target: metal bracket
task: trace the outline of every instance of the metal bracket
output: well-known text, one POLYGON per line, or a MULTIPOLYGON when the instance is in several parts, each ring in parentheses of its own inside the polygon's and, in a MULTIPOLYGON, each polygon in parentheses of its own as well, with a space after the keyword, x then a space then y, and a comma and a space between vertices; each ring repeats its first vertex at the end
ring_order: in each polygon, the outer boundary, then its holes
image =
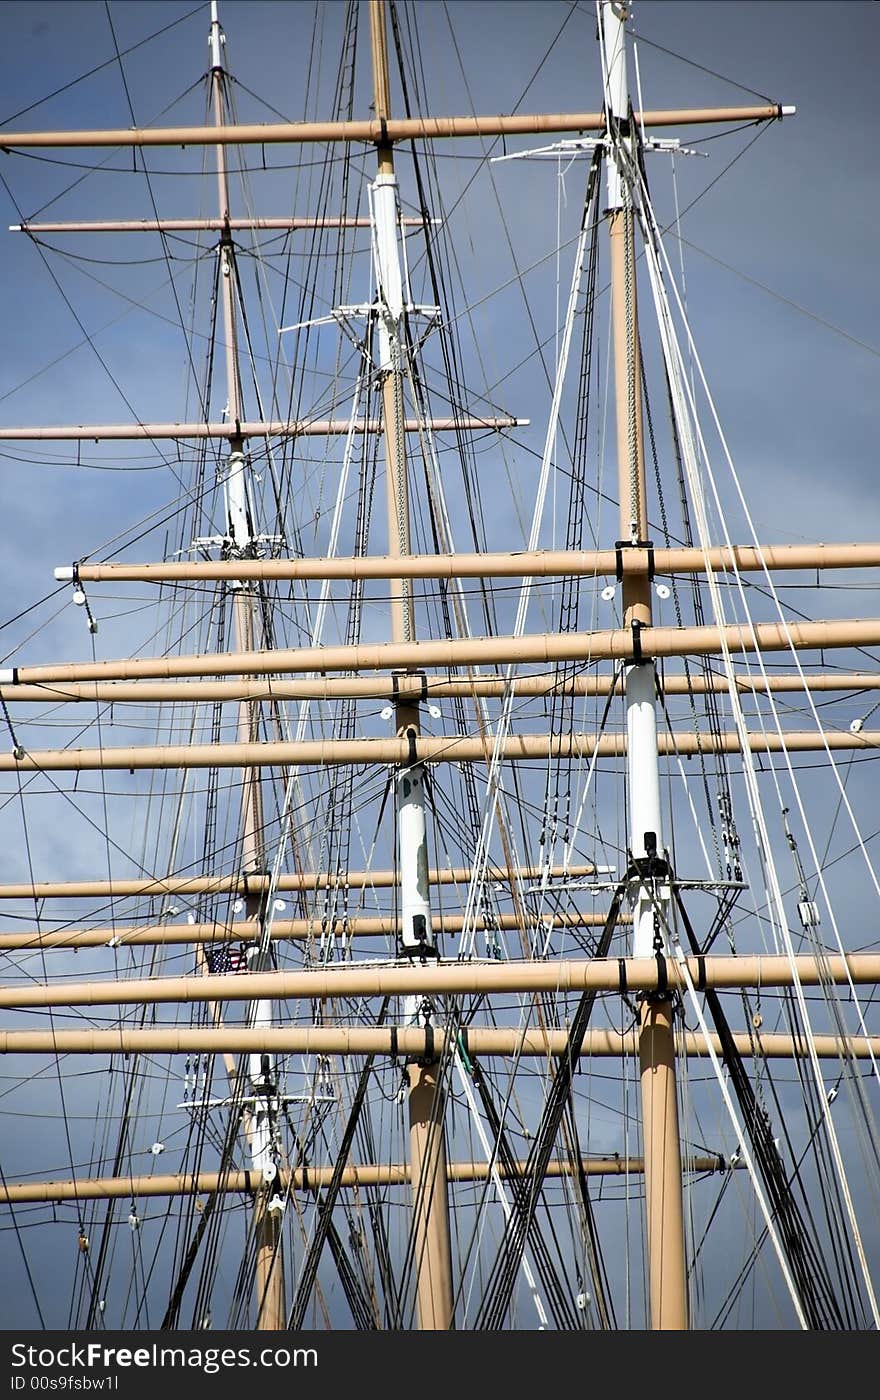
POLYGON ((655 575, 655 563, 654 542, 650 540, 638 540, 634 541, 618 540, 615 543, 616 567, 616 576, 619 583, 623 581, 623 549, 641 549, 647 551, 648 559, 648 582, 653 582, 655 575))

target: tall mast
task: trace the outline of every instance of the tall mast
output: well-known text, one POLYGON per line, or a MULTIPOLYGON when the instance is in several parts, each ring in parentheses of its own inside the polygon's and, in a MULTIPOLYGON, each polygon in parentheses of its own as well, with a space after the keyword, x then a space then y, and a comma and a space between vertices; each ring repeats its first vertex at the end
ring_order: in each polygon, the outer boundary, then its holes
MULTIPOLYGON (((627 82, 625 38, 626 5, 616 0, 601 0, 599 9, 609 143, 607 166, 607 212, 610 246, 620 522, 618 548, 647 551, 647 517, 634 229, 633 134, 627 82)), ((639 1005, 639 1042, 646 1193, 650 1323, 653 1329, 680 1330, 688 1327, 688 1299, 684 1244, 681 1158, 676 1094, 672 997, 658 992, 643 995, 639 1005)), ((630 879, 628 892, 633 912, 633 956, 665 958, 667 951, 664 928, 670 893, 662 836, 656 710, 657 679, 653 660, 626 667, 625 690, 630 879)), ((636 657, 640 630, 652 622, 650 579, 647 564, 641 572, 621 571, 623 626, 632 631, 636 657)))
MULTIPOLYGON (((278 1080, 273 1056, 257 1053, 248 1056, 248 1083, 255 1104, 249 1115, 248 1134, 253 1169, 264 1182, 254 1201, 256 1269, 257 1329, 278 1330, 285 1326, 283 1266, 281 1247, 281 1203, 277 1193, 278 1166, 273 1135, 278 1080)), ((216 154, 219 217, 221 221, 219 245, 219 289, 225 350, 227 417, 234 430, 229 439, 224 486, 227 515, 227 557, 234 559, 253 557, 255 540, 246 477, 245 441, 239 430, 242 414, 235 306, 235 256, 230 224, 230 209, 225 144, 217 143, 216 154)), ((257 875, 264 869, 263 826, 259 768, 241 772, 241 832, 242 874, 257 875)), ((257 628, 251 588, 241 579, 231 582, 235 643, 238 650, 257 647, 257 628)), ((210 82, 215 126, 224 126, 224 92, 226 77, 222 59, 224 37, 219 21, 217 0, 212 0, 210 36, 211 63, 210 82)), ((258 741, 259 705, 246 699, 238 707, 238 734, 241 742, 258 741)), ((245 918, 259 936, 262 897, 249 893, 245 900, 245 918)), ((268 1028, 272 1021, 271 1001, 254 1002, 250 1020, 255 1027, 268 1028)), ((258 941, 247 952, 250 971, 263 971, 265 957, 258 941)))
MULTIPOLYGON (((404 406, 404 290, 399 243, 399 210, 392 144, 380 140, 377 144, 378 173, 372 188, 373 235, 378 289, 378 371, 382 394, 389 556, 397 558, 411 554, 404 406)), ((444 1089, 437 1058, 425 1058, 407 1063, 413 1210, 414 1260, 419 1328, 444 1331, 453 1325, 453 1303, 444 1128, 444 1089)), ((428 884, 428 856, 425 811, 425 769, 420 762, 402 764, 397 773, 397 825, 400 884, 401 943, 404 954, 423 958, 434 952, 428 884)), ((390 117, 390 93, 384 0, 369 0, 374 115, 383 125, 390 117)), ((404 643, 415 640, 411 579, 399 578, 390 581, 392 641, 404 643)), ((397 736, 407 738, 413 751, 420 731, 419 702, 408 699, 394 705, 397 736)))

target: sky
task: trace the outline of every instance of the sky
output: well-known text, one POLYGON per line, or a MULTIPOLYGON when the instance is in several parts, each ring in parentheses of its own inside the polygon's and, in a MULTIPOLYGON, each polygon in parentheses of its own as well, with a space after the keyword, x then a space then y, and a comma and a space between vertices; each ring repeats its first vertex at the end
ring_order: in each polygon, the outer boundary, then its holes
MULTIPOLYGON (((774 99, 798 105, 797 117, 769 129, 684 219, 686 272, 695 332, 739 468, 759 498, 758 525, 797 538, 850 536, 849 518, 872 519, 873 422, 871 414, 878 296, 874 270, 877 191, 876 150, 861 134, 870 128, 870 77, 877 46, 876 7, 870 4, 662 3, 638 5, 633 23, 638 34, 774 99)), ((24 238, 6 238, 6 313, 18 332, 5 351, 2 411, 8 423, 127 415, 91 351, 83 348, 28 384, 27 378, 82 337, 24 238)), ((433 109, 470 110, 467 82, 480 110, 508 109, 568 13, 568 5, 513 3, 500 24, 497 4, 471 3, 449 10, 460 32, 464 78, 453 60, 437 61, 445 28, 440 6, 419 6, 433 109)), ((103 4, 4 4, 4 103, 9 117, 113 53, 103 4)), ((310 6, 250 3, 221 10, 236 74, 247 89, 264 91, 289 116, 301 115, 300 74, 310 6), (265 25, 277 36, 270 59, 255 49, 265 25)), ((195 15, 126 60, 126 76, 138 121, 150 120, 190 83, 204 61, 205 18, 195 15)), ((588 6, 577 6, 530 93, 567 110, 594 105, 592 18, 588 6)), ((24 125, 132 124, 118 72, 114 64, 22 117, 24 125)), ((748 95, 643 43, 638 54, 643 85, 651 104, 751 101, 748 95)), ((123 337, 128 361, 120 381, 141 418, 160 416, 157 389, 177 392, 180 362, 156 364, 150 324, 130 336, 131 316, 102 342, 109 354, 123 337)), ((18 155, 3 160, 10 187, 26 214, 70 183, 61 170, 18 155)), ((677 161, 681 205, 711 182, 752 135, 707 143, 704 157, 677 161)), ((532 210, 556 200, 548 167, 516 164, 494 168, 500 199, 519 198, 532 210)), ((188 11, 155 1, 112 10, 121 49, 188 11)), ((77 313, 90 331, 120 307, 84 276, 57 268, 77 313)), ((111 177, 91 177, 47 210, 44 217, 82 217, 98 197, 105 204, 111 177)), ((520 265, 528 265, 544 230, 513 216, 510 236, 520 265)), ((505 407, 540 423, 543 409, 530 386, 513 381, 505 407)), ((27 529, 37 529, 32 510, 56 490, 18 492, 13 465, 6 488, 21 500, 27 529)), ((124 215, 144 197, 143 181, 121 180, 111 210, 124 215)), ((107 482, 82 486, 76 488, 90 519, 100 518, 107 482)), ((179 197, 182 182, 154 181, 163 210, 179 197)), ((242 117, 258 109, 239 91, 242 117)), ((71 526, 66 504, 57 522, 61 534, 71 526)), ((509 277, 511 259, 503 249, 498 260, 509 277)), ((175 342, 157 341, 164 361, 175 342)), ((92 545, 87 535, 73 546, 77 554, 92 545)), ((198 93, 188 119, 199 120, 198 93)))
MULTIPOLYGON (((645 105, 659 107, 770 101, 797 105, 797 116, 763 129, 702 141, 703 132, 681 134, 701 154, 676 158, 681 241, 668 244, 675 264, 682 248, 690 323, 761 538, 777 541, 880 539, 876 416, 880 310, 877 240, 880 155, 872 138, 880 14, 874 3, 779 3, 775 0, 646 0, 633 8, 645 105)), ((0 344, 0 424, 80 422, 181 419, 187 368, 162 261, 139 237, 109 245, 113 268, 49 257, 56 284, 33 245, 20 234, 4 234, 0 289, 6 334, 0 344), (145 314, 118 296, 121 289, 157 314, 145 314)), ((583 200, 584 161, 560 177, 555 163, 498 164, 471 201, 457 201, 476 164, 474 144, 459 167, 443 152, 438 162, 460 269, 474 313, 460 318, 475 392, 532 423, 503 459, 494 449, 482 454, 489 548, 522 543, 511 479, 528 505, 551 392, 528 333, 520 330, 524 289, 548 369, 567 289, 569 255, 583 200)), ((0 126, 11 130, 132 125, 130 103, 138 123, 201 122, 204 95, 194 85, 207 66, 207 9, 156 0, 110 5, 116 40, 122 52, 168 25, 167 32, 124 58, 127 93, 115 62, 70 87, 71 80, 113 56, 114 42, 103 3, 6 2, 0 8, 0 126)), ((77 455, 52 449, 0 454, 0 493, 5 515, 1 652, 3 666, 81 655, 88 641, 81 614, 59 598, 19 618, 25 608, 52 590, 52 567, 104 549, 121 527, 158 509, 176 493, 174 462, 142 449, 77 455)), ((459 47, 451 48, 445 7, 427 0, 417 6, 427 89, 433 112, 594 109, 600 104, 594 14, 589 4, 451 0, 448 11, 459 47)), ((242 119, 272 120, 254 92, 289 119, 319 110, 335 71, 331 56, 342 6, 327 7, 313 36, 311 4, 223 0, 221 11, 242 119)), ((149 216, 143 176, 126 174, 131 155, 110 158, 113 174, 68 170, 33 156, 0 154, 2 227, 39 212, 42 219, 149 216)), ((165 151, 149 158, 152 194, 167 217, 211 209, 187 175, 199 158, 165 151)), ((311 212, 316 176, 307 169, 253 174, 262 213, 311 212)), ((33 851, 43 870, 82 871, 91 838, 77 823, 36 829, 33 851)), ((126 605, 100 599, 99 656, 125 655, 131 623, 126 605)), ((876 606, 868 589, 861 595, 825 593, 826 613, 868 615, 876 606)), ((672 222, 675 208, 664 155, 649 167, 662 220, 672 222)), ((162 530, 128 546, 132 559, 162 550, 162 530)), ((617 537, 611 510, 595 523, 602 544, 617 537)), ((97 258, 109 248, 97 236, 75 246, 97 258)), ((370 95, 359 85, 355 112, 364 115, 370 95)), ((401 173, 407 198, 414 196, 408 170, 401 173)), ((507 152, 534 144, 517 138, 507 152)))

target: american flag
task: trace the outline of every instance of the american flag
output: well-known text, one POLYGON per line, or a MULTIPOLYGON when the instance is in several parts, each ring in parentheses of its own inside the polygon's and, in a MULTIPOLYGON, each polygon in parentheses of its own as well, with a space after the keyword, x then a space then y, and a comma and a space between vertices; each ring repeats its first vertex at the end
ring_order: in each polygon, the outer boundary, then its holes
POLYGON ((208 971, 213 974, 243 973, 248 971, 246 949, 242 946, 232 946, 228 944, 216 944, 209 947, 206 952, 208 971))

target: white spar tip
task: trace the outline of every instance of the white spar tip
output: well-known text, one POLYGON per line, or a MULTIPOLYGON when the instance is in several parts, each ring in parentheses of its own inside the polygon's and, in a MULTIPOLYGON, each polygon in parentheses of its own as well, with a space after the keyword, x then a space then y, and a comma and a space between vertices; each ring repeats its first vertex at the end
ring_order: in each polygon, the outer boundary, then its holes
POLYGON ((55 580, 59 582, 72 582, 74 578, 74 567, 69 565, 67 566, 58 566, 53 571, 55 580))
POLYGON ((15 673, 13 668, 0 668, 0 685, 11 685, 15 683, 15 673))
POLYGON ((796 105, 782 105, 780 108, 780 113, 783 118, 789 116, 795 115, 797 111, 796 105))

